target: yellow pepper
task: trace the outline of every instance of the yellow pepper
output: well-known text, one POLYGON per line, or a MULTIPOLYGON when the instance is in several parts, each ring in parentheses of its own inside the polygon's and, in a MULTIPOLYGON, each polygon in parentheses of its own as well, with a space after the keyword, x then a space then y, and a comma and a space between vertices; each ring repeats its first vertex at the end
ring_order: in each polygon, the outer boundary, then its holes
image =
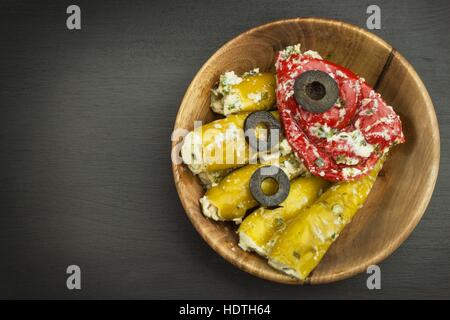
MULTIPOLYGON (((281 157, 278 162, 274 162, 254 164, 247 165, 232 172, 215 186, 210 188, 200 200, 204 215, 215 220, 232 220, 239 224, 248 210, 257 206, 258 204, 251 194, 249 184, 252 175, 260 167, 268 165, 277 165, 287 174, 290 179, 296 177, 305 172, 303 164, 293 155, 281 157)), ((265 180, 262 186, 263 191, 268 194, 276 192, 277 184, 270 180, 265 180)))
POLYGON ((261 207, 256 210, 244 219, 238 230, 240 241, 239 243, 240 247, 247 251, 255 251, 262 256, 266 256, 271 246, 271 240, 275 234, 281 232, 289 222, 293 218, 304 208, 309 206, 313 203, 329 184, 326 180, 312 175, 305 177, 299 177, 292 181, 288 197, 282 202, 278 208, 274 209, 269 209, 261 207))
POLYGON ((270 265, 296 278, 304 280, 319 263, 331 245, 345 227, 351 220, 358 210, 364 204, 382 166, 383 160, 380 160, 370 174, 358 180, 338 183, 329 189, 310 207, 305 209, 292 220, 283 232, 274 240, 275 242, 268 256, 270 265))
POLYGON ((210 172, 239 167, 249 162, 249 150, 248 145, 245 140, 244 129, 244 122, 249 113, 238 114, 222 119, 216 120, 202 126, 189 133, 184 139, 184 143, 181 150, 183 160, 195 174, 202 172, 210 172))
MULTIPOLYGON (((250 112, 235 114, 222 119, 216 120, 195 129, 185 136, 181 151, 183 162, 186 163, 194 174, 206 173, 214 173, 219 171, 223 171, 239 167, 245 165, 251 160, 256 160, 258 154, 249 147, 245 139, 244 127, 244 123, 250 112)), ((279 147, 280 155, 285 155, 291 152, 290 146, 284 138, 279 147)), ((262 139, 264 131, 260 130, 257 133, 257 137, 262 139)), ((278 112, 273 111, 272 114, 278 121, 279 117, 278 112)), ((217 176, 224 176, 218 173, 217 176)))
POLYGON ((211 107, 214 112, 227 115, 243 112, 250 112, 274 109, 276 99, 275 90, 276 86, 275 75, 272 73, 260 73, 256 70, 245 73, 242 77, 235 76, 234 72, 227 72, 220 77, 218 88, 212 90, 211 99, 211 107))

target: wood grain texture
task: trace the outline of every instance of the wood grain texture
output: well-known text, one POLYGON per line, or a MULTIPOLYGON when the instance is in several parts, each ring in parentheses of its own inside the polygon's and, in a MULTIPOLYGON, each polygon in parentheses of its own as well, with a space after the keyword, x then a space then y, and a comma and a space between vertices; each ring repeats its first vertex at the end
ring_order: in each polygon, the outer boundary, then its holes
MULTIPOLYGON (((367 79, 369 84, 376 85, 378 90, 400 115, 403 122, 407 143, 394 149, 365 206, 332 246, 324 259, 308 280, 312 284, 327 283, 347 278, 363 271, 370 265, 379 263, 396 249, 412 231, 422 216, 431 197, 438 173, 440 154, 439 131, 433 105, 426 89, 415 71, 405 59, 383 40, 357 27, 338 21, 315 18, 303 18, 280 21, 261 26, 244 33, 227 43, 212 56, 199 71, 188 88, 181 104, 175 124, 175 129, 192 129, 195 120, 209 121, 212 117, 209 107, 210 88, 216 83, 220 74, 233 69, 239 73, 258 67, 263 70, 271 70, 276 52, 286 46, 301 43, 303 50, 316 50, 323 56, 331 55, 330 60, 352 70, 367 79)), ((173 164, 173 171, 176 185, 182 204, 195 228, 211 247, 228 261, 246 271, 262 278, 278 282, 293 284, 301 283, 269 267, 264 259, 239 249, 234 225, 213 222, 202 215, 198 200, 204 194, 201 185, 185 166, 173 164)), ((178 144, 179 140, 173 142, 173 148, 178 144)))

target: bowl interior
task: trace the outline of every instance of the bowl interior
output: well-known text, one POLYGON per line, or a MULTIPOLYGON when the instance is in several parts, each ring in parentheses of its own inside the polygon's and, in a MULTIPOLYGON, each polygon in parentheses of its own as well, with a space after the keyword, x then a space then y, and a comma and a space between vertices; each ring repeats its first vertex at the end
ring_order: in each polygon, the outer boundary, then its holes
MULTIPOLYGON (((425 87, 415 71, 404 58, 385 42, 376 36, 362 29, 342 22, 315 18, 300 18, 276 22, 253 29, 237 37, 223 46, 205 63, 193 80, 184 97, 177 116, 175 129, 192 130, 195 119, 210 122, 214 117, 209 107, 210 99, 210 90, 222 72, 233 70, 239 74, 257 67, 263 71, 272 70, 276 52, 286 46, 301 43, 303 50, 315 50, 328 59, 357 73, 378 90, 389 104, 400 114, 407 142, 394 148, 365 205, 332 246, 323 260, 308 281, 312 283, 324 283, 346 278, 363 271, 370 265, 377 263, 394 251, 406 238, 414 228, 423 214, 431 196, 437 176, 439 163, 439 133, 433 106, 425 87)), ((237 245, 236 227, 230 223, 216 223, 204 217, 201 212, 198 201, 204 192, 199 182, 183 164, 173 164, 174 178, 183 207, 196 229, 212 248, 233 264, 246 271, 269 280, 286 283, 300 283, 268 266, 265 260, 254 254, 242 251, 237 245)), ((173 147, 179 146, 181 139, 173 141, 173 147)))

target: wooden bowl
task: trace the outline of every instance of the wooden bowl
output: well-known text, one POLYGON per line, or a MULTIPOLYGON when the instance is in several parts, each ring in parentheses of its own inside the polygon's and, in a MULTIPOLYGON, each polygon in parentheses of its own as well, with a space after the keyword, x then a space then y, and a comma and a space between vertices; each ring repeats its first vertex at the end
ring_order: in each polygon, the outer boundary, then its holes
MULTIPOLYGON (((367 80, 401 116, 407 142, 393 149, 365 205, 332 246, 320 264, 312 274, 308 282, 313 284, 326 283, 343 279, 364 271, 369 266, 380 262, 394 251, 409 235, 422 217, 432 194, 438 173, 440 152, 439 131, 433 104, 423 83, 413 68, 395 49, 378 37, 358 27, 338 21, 316 18, 299 18, 270 23, 250 30, 238 36, 219 49, 203 66, 192 81, 181 104, 175 123, 175 129, 184 128, 192 131, 194 120, 211 121, 214 117, 209 108, 210 90, 223 72, 233 70, 239 74, 258 66, 262 71, 272 70, 276 52, 286 46, 301 43, 303 50, 317 50, 322 56, 355 72, 367 80)), ((266 261, 255 254, 243 252, 237 245, 236 227, 230 223, 218 223, 203 217, 198 201, 204 192, 197 178, 183 165, 173 164, 173 174, 181 202, 190 220, 199 233, 214 250, 238 268, 265 279, 283 283, 296 284, 301 283, 271 268, 266 261)), ((172 146, 179 144, 177 139, 172 146)))

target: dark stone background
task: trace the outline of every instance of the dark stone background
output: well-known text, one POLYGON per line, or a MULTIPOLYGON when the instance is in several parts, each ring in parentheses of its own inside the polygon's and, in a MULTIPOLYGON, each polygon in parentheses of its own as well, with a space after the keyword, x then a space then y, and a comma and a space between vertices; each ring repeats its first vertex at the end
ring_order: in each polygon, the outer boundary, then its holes
POLYGON ((0 298, 207 298, 300 299, 323 298, 450 298, 450 224, 448 196, 450 187, 449 136, 450 44, 448 40, 450 8, 449 1, 375 1, 382 9, 382 30, 374 32, 394 46, 411 62, 423 79, 434 102, 440 125, 442 152, 440 174, 434 194, 425 216, 408 240, 382 264, 382 291, 366 290, 366 274, 333 284, 313 287, 288 286, 264 281, 242 272, 222 259, 200 238, 184 214, 176 193, 170 167, 170 136, 176 113, 184 92, 197 71, 210 55, 231 38, 252 27, 279 19, 302 16, 317 16, 335 18, 365 27, 366 8, 373 1, 172 1, 0 1, 0 122, 0 298), (82 12, 82 30, 73 32, 66 30, 66 7, 72 3, 80 5, 82 12), (82 291, 66 290, 66 267, 70 264, 80 265, 82 270, 82 291))

